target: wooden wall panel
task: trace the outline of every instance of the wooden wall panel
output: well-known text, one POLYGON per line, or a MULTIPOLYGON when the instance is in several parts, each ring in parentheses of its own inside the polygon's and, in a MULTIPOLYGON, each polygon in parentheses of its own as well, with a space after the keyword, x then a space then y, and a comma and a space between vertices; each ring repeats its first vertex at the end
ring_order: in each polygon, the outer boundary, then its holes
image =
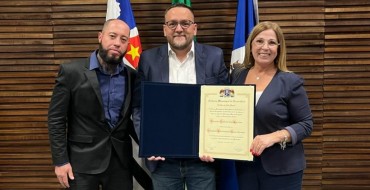
POLYGON ((327 0, 325 7, 325 46, 324 79, 324 113, 323 140, 324 144, 323 151, 323 174, 322 189, 370 189, 370 97, 370 50, 369 46, 370 42, 370 2, 365 0, 352 1, 336 0, 327 0))
MULTIPOLYGON (((307 165, 304 176, 303 189, 370 189, 370 151, 370 52, 370 2, 366 0, 349 1, 345 0, 291 0, 287 1, 259 0, 260 21, 276 21, 284 31, 288 48, 288 67, 304 78, 314 118, 314 130, 311 137, 304 141, 307 165)), ((61 189, 55 177, 51 160, 47 131, 47 110, 57 70, 60 63, 76 58, 83 58, 89 55, 93 49, 97 48, 97 36, 105 19, 106 9, 106 0, 24 0, 12 1, 0 0, 0 190, 15 189, 61 189)), ((219 46, 224 50, 226 64, 229 65, 233 38, 237 0, 191 0, 198 26, 198 34, 197 38, 198 42, 219 46)), ((131 0, 132 7, 144 50, 166 43, 162 30, 164 9, 169 6, 171 0, 131 0)))
POLYGON ((106 9, 106 0, 90 0, 86 1, 54 0, 52 6, 52 14, 54 42, 55 63, 61 63, 76 58, 84 58, 90 55, 93 50, 98 48, 98 32, 100 32, 105 21, 106 9))
POLYGON ((53 65, 54 58, 52 12, 51 1, 0 1, 0 8, 0 124, 0 189, 54 189, 59 186, 56 185, 50 158, 49 144, 47 134, 46 117, 49 100, 54 81, 54 77, 57 66, 53 65))
POLYGON ((307 163, 307 168, 304 174, 303 189, 310 189, 315 190, 321 188, 322 172, 322 137, 323 115, 323 82, 324 48, 324 29, 325 23, 324 19, 325 15, 324 0, 308 1, 304 0, 280 1, 273 1, 261 0, 259 3, 259 11, 260 21, 272 21, 278 23, 281 27, 284 33, 286 40, 288 54, 287 59, 288 68, 305 79, 305 88, 308 94, 314 118, 314 129, 311 136, 304 140, 305 152, 307 163))

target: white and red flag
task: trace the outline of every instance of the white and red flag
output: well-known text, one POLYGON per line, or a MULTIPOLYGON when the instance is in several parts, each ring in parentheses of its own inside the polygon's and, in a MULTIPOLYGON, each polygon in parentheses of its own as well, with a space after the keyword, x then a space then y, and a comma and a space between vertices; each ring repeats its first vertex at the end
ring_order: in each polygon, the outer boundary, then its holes
POLYGON ((130 2, 129 0, 108 0, 107 3, 107 9, 106 20, 118 18, 124 21, 129 25, 130 29, 130 39, 129 41, 130 43, 128 47, 127 52, 124 58, 124 63, 136 69, 138 66, 140 55, 142 51, 142 49, 139 34, 136 25, 130 2))

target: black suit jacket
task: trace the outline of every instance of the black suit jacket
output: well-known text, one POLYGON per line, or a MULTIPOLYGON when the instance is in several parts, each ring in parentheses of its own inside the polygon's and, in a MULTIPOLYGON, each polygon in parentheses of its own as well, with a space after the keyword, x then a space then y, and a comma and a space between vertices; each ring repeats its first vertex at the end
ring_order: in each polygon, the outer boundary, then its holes
POLYGON ((131 104, 132 88, 136 75, 136 71, 127 66, 125 70, 127 78, 126 95, 123 107, 122 106, 121 117, 115 128, 111 129, 105 117, 101 94, 99 84, 95 70, 89 70, 89 58, 61 65, 49 107, 48 123, 51 146, 52 157, 54 165, 61 165, 68 162, 72 165, 73 171, 88 174, 96 174, 105 171, 109 164, 111 152, 115 149, 124 167, 129 168, 132 157, 132 146, 129 131, 133 131, 133 125, 130 118, 131 114, 131 104))

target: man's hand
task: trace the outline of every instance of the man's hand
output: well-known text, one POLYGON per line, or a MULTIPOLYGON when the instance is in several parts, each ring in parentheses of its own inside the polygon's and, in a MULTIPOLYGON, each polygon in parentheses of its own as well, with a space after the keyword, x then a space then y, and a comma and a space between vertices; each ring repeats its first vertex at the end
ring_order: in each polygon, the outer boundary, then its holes
POLYGON ((74 180, 74 177, 70 163, 68 163, 62 166, 55 166, 55 173, 59 182, 64 188, 68 188, 70 187, 69 185, 68 178, 72 180, 74 180))
POLYGON ((214 162, 215 161, 213 157, 204 155, 199 158, 204 162, 214 162))
POLYGON ((150 161, 163 161, 166 159, 164 157, 156 156, 152 156, 148 158, 146 158, 150 161))

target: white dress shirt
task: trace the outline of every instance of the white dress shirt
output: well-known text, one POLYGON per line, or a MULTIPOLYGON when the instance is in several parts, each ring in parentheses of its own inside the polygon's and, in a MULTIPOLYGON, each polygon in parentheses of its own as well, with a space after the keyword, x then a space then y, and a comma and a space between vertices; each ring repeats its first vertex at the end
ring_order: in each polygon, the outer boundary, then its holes
POLYGON ((168 45, 169 65, 169 83, 173 83, 196 84, 196 78, 195 63, 194 42, 192 42, 192 46, 190 50, 187 54, 185 60, 181 62, 176 56, 175 52, 171 49, 170 45, 168 45))

